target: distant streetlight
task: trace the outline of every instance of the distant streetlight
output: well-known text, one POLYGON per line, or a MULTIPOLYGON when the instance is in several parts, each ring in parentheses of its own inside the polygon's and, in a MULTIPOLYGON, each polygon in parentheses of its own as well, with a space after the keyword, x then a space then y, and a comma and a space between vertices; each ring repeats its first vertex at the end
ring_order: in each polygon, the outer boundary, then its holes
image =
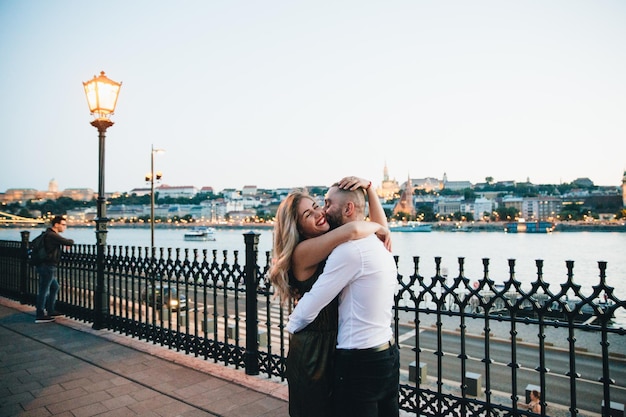
POLYGON ((151 187, 151 205, 150 220, 151 242, 151 252, 154 257, 154 250, 155 246, 154 239, 154 221, 155 195, 154 184, 155 180, 160 180, 162 176, 162 172, 156 172, 156 177, 155 179, 154 163, 154 157, 155 153, 164 152, 166 151, 163 149, 155 149, 153 144, 152 146, 151 153, 151 169, 150 173, 146 177, 146 181, 150 181, 151 187))
POLYGON ((104 278, 104 265, 107 233, 106 202, 104 179, 105 157, 105 131, 114 124, 109 118, 114 113, 121 84, 106 77, 103 70, 98 76, 87 82, 83 82, 85 92, 90 112, 95 118, 90 124, 98 129, 99 137, 99 166, 97 208, 96 229, 97 268, 94 304, 94 322, 92 327, 97 330, 105 327, 105 320, 109 313, 108 294, 104 278))

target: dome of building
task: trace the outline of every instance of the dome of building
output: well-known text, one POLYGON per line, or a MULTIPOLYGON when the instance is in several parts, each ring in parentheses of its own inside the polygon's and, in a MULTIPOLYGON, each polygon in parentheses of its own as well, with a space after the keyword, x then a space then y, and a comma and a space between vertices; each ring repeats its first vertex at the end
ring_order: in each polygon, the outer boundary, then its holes
POLYGON ((49 183, 48 190, 50 192, 58 192, 58 185, 57 181, 53 178, 54 179, 51 179, 49 183))

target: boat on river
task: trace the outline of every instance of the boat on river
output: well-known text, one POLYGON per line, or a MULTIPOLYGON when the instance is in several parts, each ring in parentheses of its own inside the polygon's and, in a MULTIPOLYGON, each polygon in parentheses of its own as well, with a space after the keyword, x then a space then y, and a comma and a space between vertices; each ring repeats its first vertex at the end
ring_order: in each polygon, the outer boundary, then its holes
POLYGON ((185 232, 184 236, 184 240, 189 241, 216 241, 215 234, 215 229, 210 227, 195 227, 185 232))
POLYGON ((554 223, 547 221, 525 221, 521 219, 517 222, 507 222, 503 230, 507 233, 551 233, 555 227, 554 223))
POLYGON ((433 225, 419 222, 410 221, 403 223, 391 223, 389 226, 390 231, 395 232, 432 232, 432 226, 433 225))

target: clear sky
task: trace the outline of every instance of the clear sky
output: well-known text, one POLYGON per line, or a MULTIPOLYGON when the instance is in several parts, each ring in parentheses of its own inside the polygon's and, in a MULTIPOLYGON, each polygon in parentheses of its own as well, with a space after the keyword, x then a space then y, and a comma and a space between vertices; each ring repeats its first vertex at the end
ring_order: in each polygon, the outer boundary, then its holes
POLYGON ((46 189, 51 178, 62 188, 98 188, 98 137, 89 114, 82 84, 103 70, 114 81, 123 81, 115 116, 106 138, 106 192, 124 191, 147 186, 143 178, 150 168, 151 144, 167 151, 154 157, 156 169, 163 172, 163 184, 239 188, 250 185, 267 188, 327 185, 346 175, 360 175, 380 184, 385 163, 392 179, 433 177, 482 182, 487 178, 557 184, 586 176, 599 185, 620 185, 626 164, 626 2, 621 0, 429 1, 318 0, 314 1, 140 1, 0 0, 0 193, 10 188, 46 189))

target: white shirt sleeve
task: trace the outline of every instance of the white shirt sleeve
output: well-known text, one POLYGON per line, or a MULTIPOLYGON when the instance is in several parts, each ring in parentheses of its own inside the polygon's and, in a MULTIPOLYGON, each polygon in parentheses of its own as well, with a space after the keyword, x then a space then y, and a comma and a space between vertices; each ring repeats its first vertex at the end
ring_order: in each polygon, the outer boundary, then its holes
POLYGON ((332 251, 327 260, 323 272, 315 283, 310 291, 304 294, 290 316, 286 328, 289 333, 295 333, 303 329, 315 319, 321 310, 333 300, 351 280, 355 278, 362 267, 358 249, 349 241, 338 246, 332 251))

